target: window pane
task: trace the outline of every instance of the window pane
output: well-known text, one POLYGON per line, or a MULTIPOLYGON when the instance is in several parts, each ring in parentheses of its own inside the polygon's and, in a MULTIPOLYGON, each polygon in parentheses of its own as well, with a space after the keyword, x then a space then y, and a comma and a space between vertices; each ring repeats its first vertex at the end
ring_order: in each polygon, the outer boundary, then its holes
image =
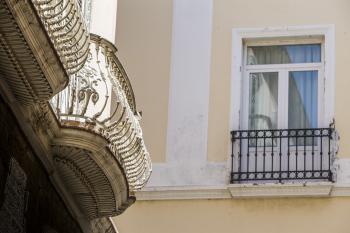
POLYGON ((305 128, 314 128, 318 127, 318 71, 294 71, 289 73, 289 97, 288 104, 289 102, 288 115, 288 126, 290 129, 305 128))
POLYGON ((316 63, 321 62, 321 44, 305 44, 301 45, 289 45, 267 46, 248 46, 247 63, 248 65, 267 64, 277 64, 300 63, 316 63))
POLYGON ((277 129, 278 101, 278 72, 265 72, 263 73, 251 73, 249 77, 249 129, 253 130, 262 129, 277 129))

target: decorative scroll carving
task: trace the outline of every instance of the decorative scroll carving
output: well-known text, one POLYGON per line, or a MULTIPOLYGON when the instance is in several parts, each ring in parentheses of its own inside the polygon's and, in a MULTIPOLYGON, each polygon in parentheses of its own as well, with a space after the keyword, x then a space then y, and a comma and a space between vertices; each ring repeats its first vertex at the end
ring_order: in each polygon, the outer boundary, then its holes
POLYGON ((86 63, 82 69, 72 77, 67 88, 52 99, 51 104, 62 125, 69 126, 73 125, 85 129, 90 130, 104 137, 109 142, 108 146, 110 150, 121 164, 125 171, 131 191, 138 189, 144 186, 150 176, 151 170, 151 163, 149 154, 145 146, 139 121, 139 116, 135 115, 136 109, 133 93, 129 82, 124 70, 115 56, 115 47, 98 37, 92 35, 92 41, 88 58, 86 63))
POLYGON ((51 119, 48 107, 49 106, 45 103, 40 103, 32 107, 31 118, 31 124, 35 131, 37 132, 41 130, 45 130, 50 128, 51 122, 52 124, 51 119))
POLYGON ((111 43, 105 39, 101 37, 94 34, 90 34, 92 42, 96 44, 100 47, 101 52, 104 53, 106 65, 109 72, 113 77, 117 78, 118 81, 125 95, 129 105, 132 111, 136 114, 137 114, 136 109, 136 105, 134 93, 130 82, 127 74, 119 60, 116 54, 117 50, 115 46, 111 43))

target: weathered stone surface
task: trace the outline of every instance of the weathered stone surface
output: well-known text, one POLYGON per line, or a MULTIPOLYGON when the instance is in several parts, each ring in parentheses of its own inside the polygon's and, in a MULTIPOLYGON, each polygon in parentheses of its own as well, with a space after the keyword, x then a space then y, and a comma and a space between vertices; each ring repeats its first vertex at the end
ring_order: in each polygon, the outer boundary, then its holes
MULTIPOLYGON (((16 181, 8 181, 12 184, 9 189, 15 184, 20 184, 22 194, 12 197, 15 201, 11 200, 10 205, 18 203, 22 203, 24 207, 8 213, 6 215, 18 215, 16 216, 7 216, 8 219, 12 218, 18 220, 23 219, 23 231, 19 230, 18 232, 35 233, 42 232, 47 226, 59 233, 78 233, 82 232, 78 224, 72 217, 55 189, 51 183, 45 170, 40 161, 35 154, 18 126, 16 120, 8 107, 0 96, 0 205, 1 203, 0 212, 3 211, 7 199, 6 180, 22 176, 17 175, 11 177, 10 167, 11 159, 14 159, 18 165, 17 170, 22 171, 26 175, 25 183, 16 181)), ((0 217, 0 225, 3 223, 6 216, 0 217)))
POLYGON ((10 171, 8 176, 6 180, 6 184, 4 192, 4 203, 0 211, 0 232, 19 233, 25 233, 25 226, 24 215, 27 204, 27 198, 28 196, 26 190, 27 176, 23 170, 15 159, 11 158, 10 167, 10 171))

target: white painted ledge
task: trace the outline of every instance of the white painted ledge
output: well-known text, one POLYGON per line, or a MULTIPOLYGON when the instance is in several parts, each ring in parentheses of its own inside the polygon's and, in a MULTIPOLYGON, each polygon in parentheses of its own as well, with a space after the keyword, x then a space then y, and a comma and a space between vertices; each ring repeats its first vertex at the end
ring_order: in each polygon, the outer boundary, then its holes
POLYGON ((343 184, 327 182, 307 182, 305 183, 298 183, 276 184, 269 183, 267 184, 232 184, 225 186, 188 186, 166 187, 148 187, 136 192, 136 199, 145 201, 150 200, 184 200, 217 199, 246 198, 273 198, 296 197, 350 197, 350 183, 343 184))
POLYGON ((181 187, 159 187, 145 188, 140 191, 135 192, 136 198, 138 200, 180 200, 201 199, 227 199, 232 197, 227 187, 216 187, 210 186, 206 187, 202 186, 183 186, 181 187))
POLYGON ((333 184, 329 182, 324 182, 320 183, 299 183, 277 184, 258 184, 260 185, 252 184, 234 184, 227 186, 233 198, 257 198, 261 197, 265 198, 272 197, 326 197, 330 196, 333 184))
POLYGON ((335 184, 332 189, 331 192, 331 196, 344 197, 350 197, 350 184, 335 184))

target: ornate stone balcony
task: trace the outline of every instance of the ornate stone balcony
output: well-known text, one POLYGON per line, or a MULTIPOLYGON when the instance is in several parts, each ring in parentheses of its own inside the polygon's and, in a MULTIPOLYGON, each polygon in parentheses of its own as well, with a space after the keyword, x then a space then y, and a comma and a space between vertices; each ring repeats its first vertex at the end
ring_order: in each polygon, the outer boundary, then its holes
POLYGON ((116 55, 116 49, 114 45, 99 36, 91 35, 91 41, 90 50, 87 61, 81 70, 71 77, 68 86, 51 100, 51 106, 54 111, 62 129, 52 142, 53 156, 57 169, 73 196, 80 196, 75 200, 82 208, 81 212, 87 213, 90 219, 116 215, 120 213, 133 202, 133 191, 142 188, 149 179, 151 172, 151 164, 150 157, 143 140, 142 131, 139 123, 140 117, 137 112, 133 91, 127 76, 116 55))
POLYGON ((89 43, 89 35, 83 19, 80 12, 80 8, 76 0, 32 0, 33 3, 42 22, 45 27, 52 42, 66 70, 69 75, 76 73, 84 64, 88 55, 89 43))
POLYGON ((0 0, 0 91, 17 120, 33 149, 45 168, 50 179, 64 201, 72 215, 87 232, 98 232, 102 229, 113 231, 109 217, 119 215, 135 201, 134 191, 144 187, 152 171, 150 157, 144 143, 133 91, 126 73, 116 55, 117 50, 114 45, 102 38, 88 33, 75 0, 0 0))
POLYGON ((75 0, 0 0, 0 70, 1 82, 7 84, 17 100, 24 105, 29 105, 48 100, 64 88, 67 84, 70 76, 78 71, 84 64, 88 56, 89 44, 89 34, 86 27, 78 5, 75 0))

